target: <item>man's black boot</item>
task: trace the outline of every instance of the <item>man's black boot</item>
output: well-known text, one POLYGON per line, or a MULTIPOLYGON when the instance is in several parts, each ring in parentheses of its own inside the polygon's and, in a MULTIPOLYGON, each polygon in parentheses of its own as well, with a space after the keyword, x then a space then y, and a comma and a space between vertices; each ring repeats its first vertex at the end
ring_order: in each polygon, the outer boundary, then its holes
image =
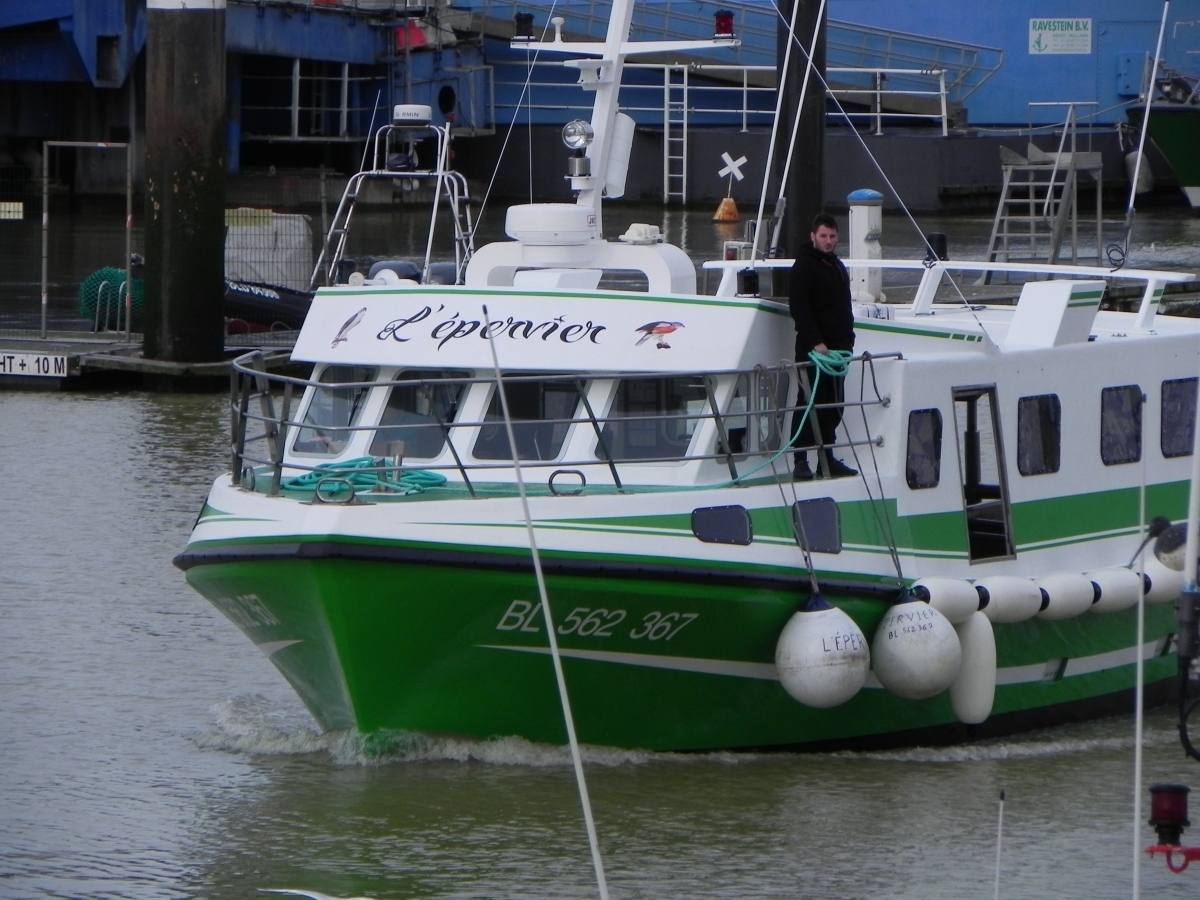
POLYGON ((804 481, 814 480, 814 474, 809 465, 806 455, 797 455, 793 472, 793 480, 804 481))
POLYGON ((857 470, 847 465, 840 460, 835 458, 830 454, 826 454, 826 460, 830 479, 831 478, 853 477, 859 474, 857 470))

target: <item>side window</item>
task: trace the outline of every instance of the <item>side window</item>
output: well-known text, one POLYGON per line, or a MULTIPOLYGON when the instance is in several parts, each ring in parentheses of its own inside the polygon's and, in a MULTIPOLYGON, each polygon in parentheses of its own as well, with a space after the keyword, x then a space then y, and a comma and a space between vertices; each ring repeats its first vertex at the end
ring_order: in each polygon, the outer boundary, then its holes
MULTIPOLYGON (((504 388, 513 422, 513 429, 520 460, 553 460, 559 456, 579 402, 578 394, 572 381, 546 382, 543 377, 516 374, 505 377, 504 388)), ((499 393, 493 389, 490 403, 472 452, 477 460, 511 460, 512 456, 499 393)))
POLYGON ((293 446, 294 453, 334 456, 342 454, 353 437, 354 431, 371 387, 357 384, 377 379, 377 369, 370 367, 329 365, 323 370, 318 379, 321 385, 315 388, 293 446))
POLYGON ((656 460, 679 460, 686 456, 693 434, 703 419, 710 415, 707 390, 702 379, 698 377, 628 379, 621 381, 602 430, 603 444, 597 447, 597 456, 604 460, 606 447, 614 461, 656 460))
POLYGON ((1161 389, 1161 446, 1163 456, 1168 458, 1192 455, 1197 404, 1197 377, 1163 381, 1161 389))
POLYGON ((395 385, 390 389, 386 405, 368 452, 373 456, 392 456, 400 452, 406 457, 431 459, 440 455, 445 445, 445 426, 453 421, 466 386, 463 382, 446 383, 446 379, 469 379, 470 373, 462 371, 423 370, 406 370, 397 375, 396 381, 411 383, 395 385))
MULTIPOLYGON (((732 454, 742 454, 762 450, 777 451, 782 441, 784 415, 780 410, 785 407, 789 380, 787 374, 763 372, 756 376, 744 374, 738 376, 734 393, 723 414, 732 454)), ((718 452, 723 453, 725 448, 719 445, 718 452)))
POLYGON ((1026 476, 1059 472, 1060 466, 1061 426, 1061 410, 1059 397, 1055 394, 1022 397, 1018 402, 1017 447, 1017 461, 1020 474, 1026 476))
POLYGON ((1142 421, 1142 391, 1139 385, 1124 386, 1104 388, 1102 392, 1101 417, 1101 456, 1105 465, 1112 465, 1136 462, 1141 459, 1142 421))
POLYGON ((906 463, 906 481, 911 489, 934 488, 940 483, 940 462, 942 438, 942 419, 940 410, 933 408, 911 411, 909 418, 906 463))

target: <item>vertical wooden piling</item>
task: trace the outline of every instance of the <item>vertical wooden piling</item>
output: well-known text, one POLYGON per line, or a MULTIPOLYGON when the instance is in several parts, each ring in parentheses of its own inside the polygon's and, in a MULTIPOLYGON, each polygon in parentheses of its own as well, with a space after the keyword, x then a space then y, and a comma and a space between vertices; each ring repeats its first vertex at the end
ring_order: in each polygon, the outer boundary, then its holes
POLYGON ((224 347, 223 294, 225 175, 225 0, 147 0, 146 80, 145 357, 186 363, 222 359, 224 347))
MULTIPOLYGON (((814 72, 809 79, 807 93, 796 133, 796 146, 786 185, 782 192, 786 198, 783 235, 780 248, 781 255, 793 256, 801 242, 808 241, 812 219, 823 209, 824 199, 823 159, 826 100, 823 80, 826 66, 825 16, 817 17, 822 7, 821 0, 782 0, 777 28, 777 61, 784 60, 793 6, 799 7, 795 28, 796 43, 792 48, 790 70, 781 82, 784 93, 782 112, 784 120, 790 122, 795 115, 815 30, 819 24, 820 30, 813 57, 814 72)), ((792 136, 790 128, 779 128, 774 158, 777 180, 788 153, 788 145, 792 136)))

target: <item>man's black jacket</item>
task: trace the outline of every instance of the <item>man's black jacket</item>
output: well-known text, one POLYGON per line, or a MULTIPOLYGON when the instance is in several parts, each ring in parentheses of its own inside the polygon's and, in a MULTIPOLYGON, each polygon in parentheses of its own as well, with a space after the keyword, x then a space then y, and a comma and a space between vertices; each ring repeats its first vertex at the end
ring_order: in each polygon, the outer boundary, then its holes
POLYGON ((790 288, 789 305, 797 332, 796 343, 797 359, 802 359, 818 344, 824 343, 829 349, 852 350, 854 345, 853 314, 848 272, 836 255, 823 253, 809 243, 800 248, 790 274, 790 288))

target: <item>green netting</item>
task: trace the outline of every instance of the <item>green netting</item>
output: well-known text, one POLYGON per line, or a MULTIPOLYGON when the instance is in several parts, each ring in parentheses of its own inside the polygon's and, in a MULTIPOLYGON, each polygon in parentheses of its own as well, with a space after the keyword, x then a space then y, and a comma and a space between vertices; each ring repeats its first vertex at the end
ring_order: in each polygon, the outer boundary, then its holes
MULTIPOLYGON (((104 328, 113 329, 126 326, 124 312, 126 272, 122 270, 106 266, 86 277, 80 286, 78 296, 80 316, 104 328)), ((141 331, 144 306, 144 279, 134 279, 132 291, 132 331, 141 331)))

